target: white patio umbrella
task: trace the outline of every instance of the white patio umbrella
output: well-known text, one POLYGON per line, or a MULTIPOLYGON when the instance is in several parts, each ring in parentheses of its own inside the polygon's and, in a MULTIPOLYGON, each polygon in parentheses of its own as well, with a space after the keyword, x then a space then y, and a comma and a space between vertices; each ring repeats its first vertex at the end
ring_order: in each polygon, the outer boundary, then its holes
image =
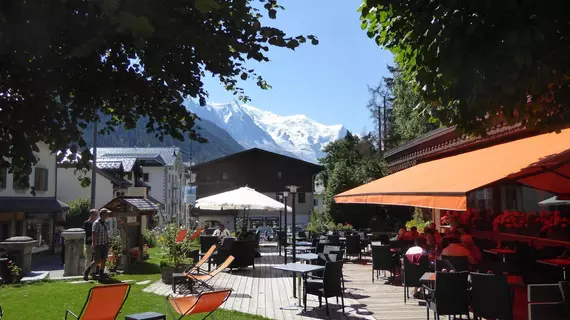
POLYGON ((538 202, 539 205, 548 205, 552 206, 563 205, 570 205, 570 200, 566 200, 562 199, 557 196, 554 196, 552 197, 542 201, 538 202))
MULTIPOLYGON (((237 210, 242 209, 272 211, 284 210, 284 204, 252 189, 248 187, 242 187, 237 189, 202 198, 197 200, 195 207, 200 209, 209 210, 237 210)), ((288 205, 287 211, 292 212, 292 210, 288 205)))

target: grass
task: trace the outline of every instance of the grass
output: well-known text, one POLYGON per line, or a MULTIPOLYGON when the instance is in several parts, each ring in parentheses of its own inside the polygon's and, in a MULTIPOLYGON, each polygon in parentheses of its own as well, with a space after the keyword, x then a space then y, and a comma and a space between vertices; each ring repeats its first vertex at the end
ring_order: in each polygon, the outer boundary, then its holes
MULTIPOLYGON (((81 311, 89 289, 95 284, 91 282, 75 284, 60 282, 44 282, 24 285, 4 286, 0 288, 0 304, 4 312, 6 319, 62 319, 67 308, 77 314, 81 311)), ((125 315, 149 311, 153 311, 167 314, 167 319, 172 319, 168 313, 164 297, 141 291, 149 285, 137 285, 132 283, 130 294, 117 319, 124 319, 125 315)), ((131 269, 131 274, 125 274, 113 277, 118 280, 131 280, 140 281, 147 280, 156 281, 160 279, 160 273, 137 274, 139 266, 131 269)), ((248 314, 219 309, 214 315, 217 319, 256 320, 265 318, 248 314)), ((141 271, 158 270, 157 264, 159 260, 157 251, 150 249, 151 258, 141 265, 141 271)), ((198 316, 187 317, 183 319, 202 319, 198 316)))

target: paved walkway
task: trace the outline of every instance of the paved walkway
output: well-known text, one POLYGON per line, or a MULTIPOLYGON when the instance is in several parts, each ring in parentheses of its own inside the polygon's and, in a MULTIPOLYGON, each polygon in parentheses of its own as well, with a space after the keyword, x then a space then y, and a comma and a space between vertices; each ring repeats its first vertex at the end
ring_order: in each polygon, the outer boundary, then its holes
MULTIPOLYGON (((300 309, 292 310, 282 310, 281 307, 294 305, 298 300, 292 297, 292 277, 286 273, 271 268, 284 262, 274 249, 264 248, 262 254, 262 258, 256 259, 256 265, 255 270, 251 268, 232 272, 223 272, 214 279, 213 286, 217 288, 232 288, 234 292, 222 308, 263 316, 273 319, 326 319, 326 314, 324 308, 319 310, 317 297, 309 295, 307 313, 301 313, 300 309)), ((371 269, 370 265, 346 263, 344 269, 346 291, 345 298, 345 314, 343 315, 334 297, 329 299, 331 318, 336 319, 389 319, 393 320, 402 319, 408 320, 425 319, 425 307, 420 307, 415 299, 404 305, 403 300, 403 288, 385 285, 383 281, 378 281, 372 286, 371 279, 371 269)), ((161 282, 156 282, 143 290, 164 296, 172 293, 170 285, 166 285, 161 282)))

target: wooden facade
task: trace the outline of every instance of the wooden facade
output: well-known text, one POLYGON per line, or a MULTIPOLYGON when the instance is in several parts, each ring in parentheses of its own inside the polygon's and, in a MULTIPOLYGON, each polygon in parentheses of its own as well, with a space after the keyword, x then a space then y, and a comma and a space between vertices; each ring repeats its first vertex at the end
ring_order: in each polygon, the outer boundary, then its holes
POLYGON ((480 149, 507 142, 529 137, 539 133, 535 130, 530 130, 519 124, 510 126, 500 126, 490 130, 486 137, 467 137, 459 135, 454 128, 449 128, 445 127, 434 130, 422 136, 400 146, 387 151, 384 155, 391 173, 403 170, 418 164, 480 149))
POLYGON ((245 186, 252 188, 261 193, 273 193, 284 191, 287 185, 300 186, 299 192, 312 192, 314 180, 317 174, 322 170, 322 166, 256 148, 255 148, 193 166, 192 170, 196 175, 197 199, 245 186))

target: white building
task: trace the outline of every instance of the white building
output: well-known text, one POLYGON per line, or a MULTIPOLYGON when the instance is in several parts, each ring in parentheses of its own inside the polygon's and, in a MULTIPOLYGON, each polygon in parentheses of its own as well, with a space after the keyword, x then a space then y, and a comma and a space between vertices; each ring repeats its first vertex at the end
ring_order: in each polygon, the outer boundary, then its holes
POLYGON ((186 221, 182 221, 186 216, 186 207, 183 202, 183 193, 186 182, 185 166, 182 160, 188 160, 185 154, 181 152, 180 148, 172 147, 162 147, 140 148, 134 147, 132 148, 97 148, 97 161, 111 161, 115 159, 136 158, 140 166, 142 174, 140 181, 141 185, 150 187, 149 196, 155 199, 161 210, 159 217, 160 221, 164 219, 169 222, 180 220, 180 223, 186 223, 186 221))
POLYGON ((56 166, 56 155, 51 152, 46 144, 40 143, 37 155, 38 163, 35 165, 29 178, 30 184, 35 190, 35 195, 31 194, 31 189, 25 189, 19 186, 12 173, 9 173, 7 169, 0 169, 0 242, 12 236, 26 235, 38 240, 38 246, 48 247, 53 251, 55 244, 55 222, 63 218, 62 213, 67 210, 67 205, 58 200, 56 166))

